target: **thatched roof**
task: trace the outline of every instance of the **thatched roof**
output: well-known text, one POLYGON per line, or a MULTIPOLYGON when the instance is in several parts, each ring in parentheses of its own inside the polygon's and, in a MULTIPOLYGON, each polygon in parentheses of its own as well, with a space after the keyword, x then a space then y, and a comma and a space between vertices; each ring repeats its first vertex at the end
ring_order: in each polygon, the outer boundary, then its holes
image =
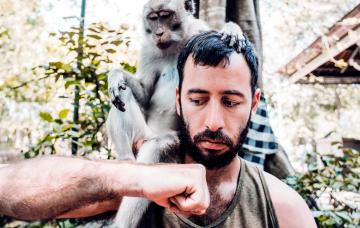
POLYGON ((350 12, 337 22, 330 28, 328 33, 323 36, 318 38, 308 47, 278 71, 282 76, 289 78, 290 81, 295 83, 312 84, 316 83, 325 84, 360 84, 360 3, 350 12))

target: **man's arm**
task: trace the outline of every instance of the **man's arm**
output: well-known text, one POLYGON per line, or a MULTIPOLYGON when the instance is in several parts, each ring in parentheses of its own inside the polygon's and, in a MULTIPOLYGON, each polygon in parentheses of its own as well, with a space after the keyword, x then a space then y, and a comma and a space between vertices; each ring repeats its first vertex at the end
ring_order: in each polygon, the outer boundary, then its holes
POLYGON ((272 201, 280 227, 285 228, 287 227, 292 228, 304 228, 302 227, 312 228, 312 227, 316 228, 316 224, 310 210, 305 202, 297 192, 292 189, 284 183, 272 175, 267 173, 264 173, 272 201))
POLYGON ((95 210, 99 210, 99 205, 102 210, 115 209, 122 196, 131 196, 146 197, 162 206, 171 207, 170 199, 186 199, 186 203, 181 201, 179 211, 192 211, 204 213, 209 203, 209 195, 206 183, 205 170, 201 165, 145 165, 126 162, 112 161, 92 161, 79 158, 75 158, 50 156, 33 159, 13 164, 0 168, 0 213, 21 219, 28 220, 48 219, 58 217, 67 217, 66 213, 85 207, 88 211, 77 212, 83 215, 93 215, 95 210))

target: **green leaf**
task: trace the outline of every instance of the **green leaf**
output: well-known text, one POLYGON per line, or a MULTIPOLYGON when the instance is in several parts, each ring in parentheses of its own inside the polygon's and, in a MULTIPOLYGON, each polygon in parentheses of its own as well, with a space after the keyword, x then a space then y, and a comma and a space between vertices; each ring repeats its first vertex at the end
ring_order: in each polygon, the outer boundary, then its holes
POLYGON ((58 114, 59 118, 61 119, 65 119, 67 116, 70 110, 68 109, 65 109, 61 110, 58 114))
POLYGON ((61 67, 61 69, 62 69, 66 72, 71 72, 72 70, 72 69, 71 65, 67 64, 63 64, 61 67))
POLYGON ((61 67, 63 63, 59 62, 50 62, 49 65, 50 67, 61 68, 61 67))
POLYGON ((124 62, 121 62, 120 64, 126 71, 130 71, 129 72, 134 74, 135 72, 136 74, 136 67, 124 62))
POLYGON ((72 70, 72 69, 71 65, 60 62, 51 62, 50 61, 49 66, 56 69, 60 69, 65 71, 66 72, 71 72, 72 70))
POLYGON ((124 41, 120 40, 115 40, 110 43, 113 44, 117 46, 118 46, 124 41))
POLYGON ((111 53, 111 54, 116 53, 116 50, 112 49, 106 49, 106 52, 111 53))
POLYGON ((88 30, 96 33, 99 33, 99 31, 94 28, 88 28, 88 30))
POLYGON ((42 117, 40 118, 48 122, 53 122, 53 119, 50 113, 46 112, 40 112, 39 116, 42 117))
POLYGON ((66 81, 65 86, 64 84, 65 89, 68 89, 70 86, 75 85, 80 85, 79 81, 73 80, 68 80, 70 81, 66 81))
POLYGON ((87 36, 98 40, 102 39, 102 37, 98 35, 92 34, 91 34, 87 36))
POLYGON ((69 124, 65 125, 65 126, 61 128, 61 132, 65 132, 71 129, 73 126, 72 124, 69 124))

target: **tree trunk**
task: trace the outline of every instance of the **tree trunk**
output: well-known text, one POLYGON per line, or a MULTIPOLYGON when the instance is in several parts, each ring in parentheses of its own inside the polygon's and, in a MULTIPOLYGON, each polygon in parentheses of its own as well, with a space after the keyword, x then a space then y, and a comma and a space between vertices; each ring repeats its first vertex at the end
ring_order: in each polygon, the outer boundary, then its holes
POLYGON ((194 16, 197 18, 199 18, 200 2, 200 0, 195 0, 193 1, 195 5, 195 11, 194 16))
POLYGON ((225 21, 225 10, 226 0, 209 0, 207 1, 202 1, 200 7, 200 11, 199 13, 200 19, 205 20, 209 26, 213 29, 218 31, 222 29, 224 25, 225 21))
POLYGON ((253 43, 258 55, 259 61, 259 70, 258 87, 262 89, 263 88, 262 75, 262 61, 263 57, 262 46, 262 39, 260 19, 259 10, 259 4, 258 0, 226 0, 226 21, 231 21, 237 23, 241 27, 243 31, 249 38, 252 43, 253 43))

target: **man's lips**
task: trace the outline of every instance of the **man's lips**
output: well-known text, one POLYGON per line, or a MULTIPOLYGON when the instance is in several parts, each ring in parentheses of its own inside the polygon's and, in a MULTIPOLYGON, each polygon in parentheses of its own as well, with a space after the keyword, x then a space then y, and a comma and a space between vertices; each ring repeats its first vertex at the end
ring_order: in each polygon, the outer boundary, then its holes
POLYGON ((214 140, 209 139, 205 140, 201 140, 199 143, 199 146, 205 149, 216 150, 222 150, 227 149, 227 146, 223 141, 219 140, 214 140))

